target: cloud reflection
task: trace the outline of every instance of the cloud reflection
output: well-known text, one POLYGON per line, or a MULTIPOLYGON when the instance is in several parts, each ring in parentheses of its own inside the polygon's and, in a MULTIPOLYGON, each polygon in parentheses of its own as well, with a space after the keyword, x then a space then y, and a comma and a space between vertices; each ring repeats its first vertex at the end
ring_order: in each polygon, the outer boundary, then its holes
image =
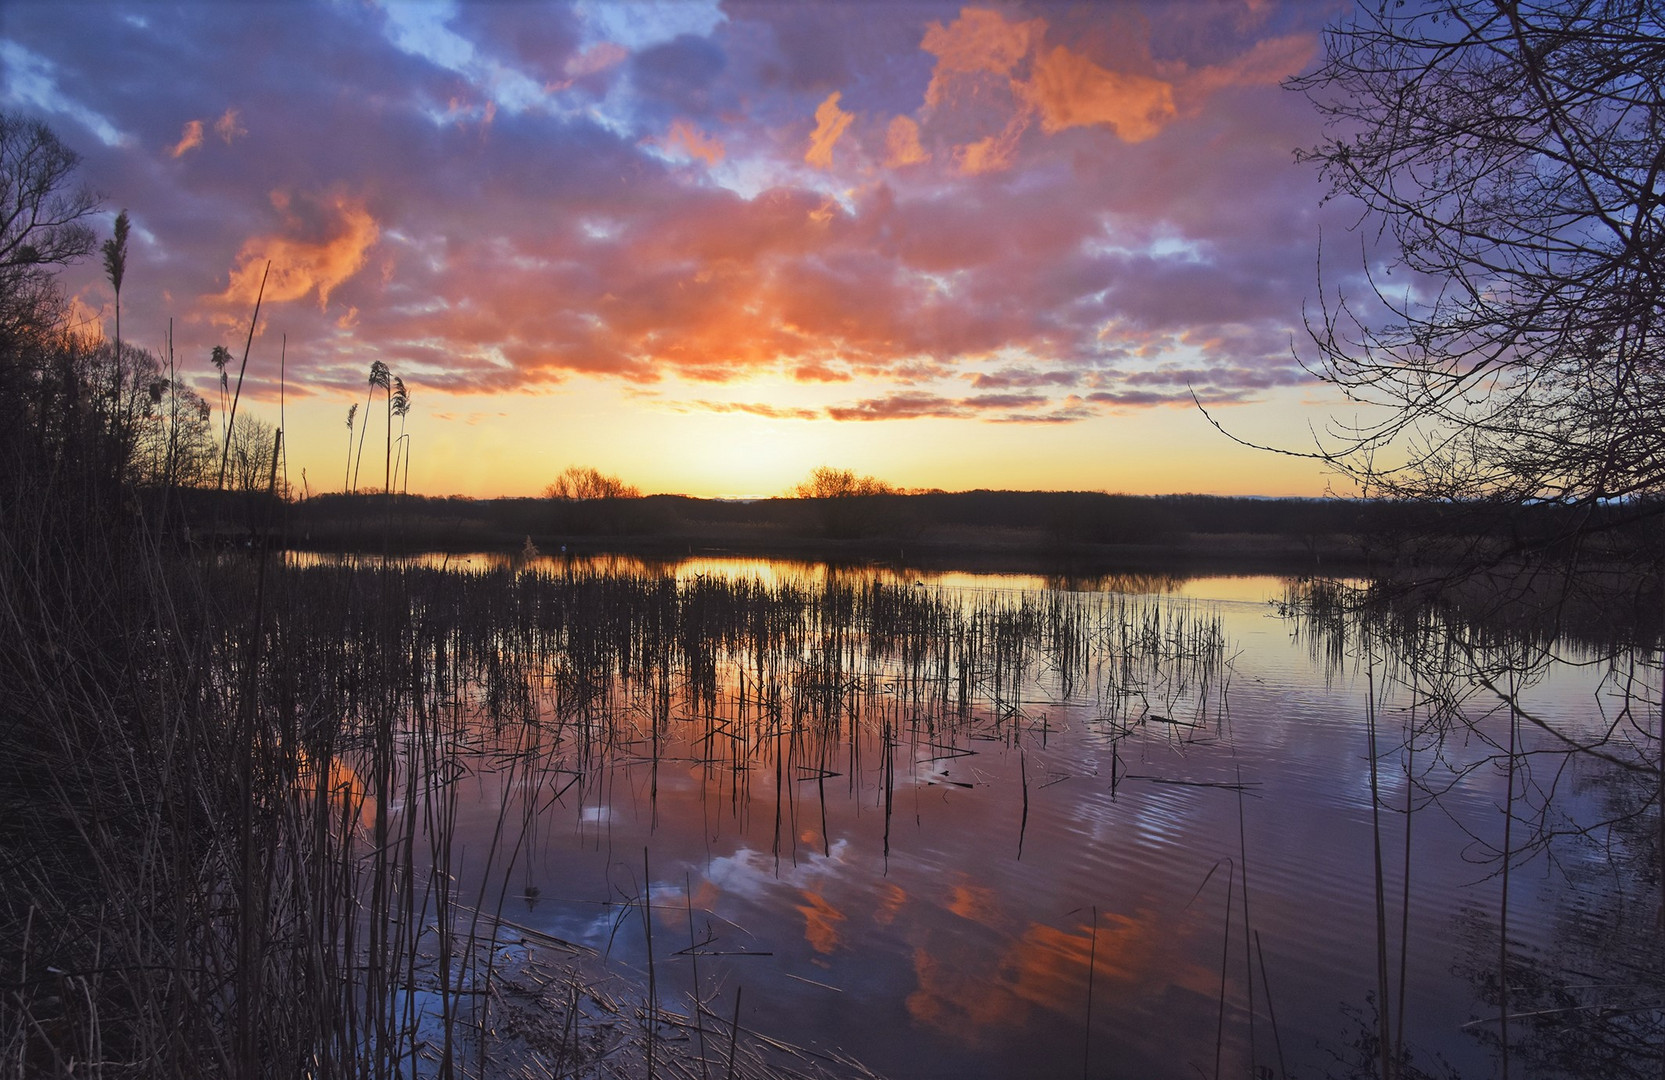
POLYGON ((1033 922, 1002 951, 960 945, 942 936, 914 949, 913 965, 918 987, 907 997, 907 1008, 915 1022, 943 1033, 976 1040, 980 1033, 1026 1026, 1035 1010, 1078 1016, 1085 1006, 1089 958, 1094 957, 1095 994, 1108 1001, 1134 994, 1159 995, 1158 987, 1181 986, 1206 995, 1211 973, 1183 960, 1161 936, 1175 930, 1148 911, 1132 914, 1100 913, 1096 938, 1089 923, 1061 927, 1033 922))

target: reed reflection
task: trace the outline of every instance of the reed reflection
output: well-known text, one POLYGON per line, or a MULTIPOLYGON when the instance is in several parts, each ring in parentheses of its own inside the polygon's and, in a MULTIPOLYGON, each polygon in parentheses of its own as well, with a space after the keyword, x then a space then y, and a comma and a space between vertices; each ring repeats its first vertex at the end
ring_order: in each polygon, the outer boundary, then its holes
POLYGON ((1466 856, 1484 869, 1489 903, 1467 903, 1460 919, 1468 946, 1459 965, 1490 1013, 1464 1027, 1494 1051, 1506 1075, 1512 1057, 1538 1075, 1655 1075, 1665 1059, 1665 893, 1665 702, 1659 614, 1634 574, 1594 571, 1572 574, 1538 568, 1407 584, 1304 581, 1291 586, 1280 609, 1332 678, 1362 668, 1370 690, 1365 717, 1375 866, 1377 982, 1368 1030, 1355 1044, 1354 1069, 1382 1067, 1420 1076, 1402 1026, 1409 1008, 1404 956, 1417 936, 1409 916, 1414 900, 1411 853, 1419 822, 1480 784, 1495 792, 1495 820, 1473 832, 1466 856), (1573 887, 1554 891, 1545 917, 1527 871, 1542 867, 1566 878, 1573 887), (1525 923, 1549 922, 1548 949, 1531 950, 1518 938, 1525 923), (1397 890, 1382 855, 1395 838, 1405 853, 1397 890))

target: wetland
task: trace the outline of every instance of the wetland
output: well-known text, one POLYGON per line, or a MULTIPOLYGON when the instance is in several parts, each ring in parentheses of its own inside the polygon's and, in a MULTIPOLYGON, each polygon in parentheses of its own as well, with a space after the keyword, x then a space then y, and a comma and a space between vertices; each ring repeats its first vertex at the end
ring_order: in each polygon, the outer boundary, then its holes
POLYGON ((294 759, 318 842, 342 868, 336 938, 362 958, 361 975, 339 982, 339 1048, 424 1074, 722 1075, 731 1067, 771 1074, 1194 1076, 1500 1075, 1581 1075, 1600 1056, 1607 1076, 1657 1072, 1661 1013, 1656 798, 1658 654, 1484 622, 1447 604, 1373 603, 1364 584, 1266 576, 1105 575, 1073 579, 852 567, 773 560, 430 556, 389 563, 297 554, 280 568, 264 654, 290 673, 294 759))

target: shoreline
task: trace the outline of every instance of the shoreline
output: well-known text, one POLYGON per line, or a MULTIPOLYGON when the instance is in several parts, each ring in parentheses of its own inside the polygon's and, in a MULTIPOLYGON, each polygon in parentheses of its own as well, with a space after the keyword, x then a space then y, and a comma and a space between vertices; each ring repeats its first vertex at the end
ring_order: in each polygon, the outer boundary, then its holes
MULTIPOLYGON (((466 535, 445 543, 424 543, 414 536, 388 546, 388 554, 471 553, 516 554, 529 540, 541 555, 587 557, 608 555, 670 560, 694 558, 754 558, 850 565, 911 567, 923 570, 1089 576, 1121 572, 1240 573, 1359 576, 1370 572, 1377 563, 1350 538, 1328 538, 1316 545, 1284 537, 1192 534, 1161 543, 1057 544, 1038 536, 833 539, 730 534, 676 534, 656 537, 531 533, 519 537, 466 535)), ((315 537, 290 537, 286 549, 322 555, 379 554, 382 545, 329 543, 315 537)))

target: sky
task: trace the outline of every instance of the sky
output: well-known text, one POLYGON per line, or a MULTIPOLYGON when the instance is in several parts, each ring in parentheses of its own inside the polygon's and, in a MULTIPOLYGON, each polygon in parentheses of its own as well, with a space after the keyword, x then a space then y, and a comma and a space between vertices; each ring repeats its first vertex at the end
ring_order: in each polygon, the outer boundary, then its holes
MULTIPOLYGON (((1304 450, 1346 407, 1300 366, 1320 286, 1345 289, 1363 265, 1355 209, 1324 199, 1323 179, 1293 156, 1323 133, 1311 104, 1279 83, 1317 63, 1322 28, 1346 6, 1309 0, 977 5, 894 2, 408 2, 404 0, 136 3, 10 0, 0 7, 0 109, 44 121, 82 157, 81 177, 104 197, 100 238, 123 208, 133 221, 121 306, 123 338, 162 354, 170 327, 179 369, 213 399, 212 346, 240 355, 269 262, 241 407, 285 428, 290 483, 313 494, 343 488, 351 404, 372 441, 384 439, 385 404, 366 408, 368 367, 379 358, 409 387, 410 490, 431 494, 535 495, 569 465, 595 467, 648 491, 729 497, 780 495, 821 464, 874 475, 897 486, 1316 496, 1341 483, 1313 461, 1245 449, 1211 426, 1196 401, 1238 438, 1304 450)), ((94 259, 63 276, 87 320, 111 329, 115 296, 94 259)))

